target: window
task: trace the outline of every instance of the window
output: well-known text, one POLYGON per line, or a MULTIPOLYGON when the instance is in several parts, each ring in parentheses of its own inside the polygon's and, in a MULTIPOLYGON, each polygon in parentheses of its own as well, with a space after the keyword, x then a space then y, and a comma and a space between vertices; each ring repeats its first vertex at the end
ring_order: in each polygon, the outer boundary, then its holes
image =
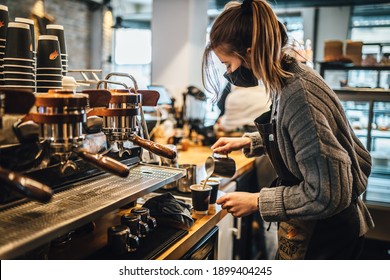
POLYGON ((390 42, 389 33, 390 35, 390 4, 384 4, 382 5, 358 6, 353 7, 352 12, 350 28, 351 32, 350 38, 353 40, 361 40, 367 43, 371 43, 390 42))
POLYGON ((279 14, 277 15, 280 22, 281 22, 286 26, 288 35, 289 37, 302 44, 303 44, 304 39, 303 18, 300 13, 290 13, 288 14, 279 14))
MULTIPOLYGON (((144 88, 151 83, 151 31, 150 29, 128 28, 115 28, 114 50, 113 71, 116 72, 127 73, 133 76, 136 80, 140 88, 144 88)), ((127 86, 132 86, 131 82, 127 86)))
POLYGON ((363 51, 363 55, 371 54, 375 54, 378 61, 380 61, 382 53, 390 53, 390 37, 387 35, 390 34, 390 4, 384 4, 382 5, 358 6, 353 7, 352 12, 350 28, 350 36, 351 40, 360 40, 364 42, 363 51))
MULTIPOLYGON (((363 61, 362 64, 366 66, 383 65, 387 65, 390 52, 390 4, 384 4, 378 5, 353 6, 350 23, 350 39, 354 41, 363 41, 362 57, 363 61)), ((352 85, 367 87, 377 87, 388 88, 388 82, 390 78, 390 74, 389 71, 382 71, 379 76, 377 71, 358 71, 350 71, 348 79, 352 85)))

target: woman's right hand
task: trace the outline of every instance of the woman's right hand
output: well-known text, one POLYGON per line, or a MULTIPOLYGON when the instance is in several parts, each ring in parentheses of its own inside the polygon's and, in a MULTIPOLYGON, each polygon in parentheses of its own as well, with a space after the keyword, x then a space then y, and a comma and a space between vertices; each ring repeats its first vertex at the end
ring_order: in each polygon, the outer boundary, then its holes
POLYGON ((248 137, 220 137, 211 147, 211 148, 215 153, 222 154, 227 154, 232 151, 239 150, 245 148, 249 148, 251 143, 251 139, 248 137))

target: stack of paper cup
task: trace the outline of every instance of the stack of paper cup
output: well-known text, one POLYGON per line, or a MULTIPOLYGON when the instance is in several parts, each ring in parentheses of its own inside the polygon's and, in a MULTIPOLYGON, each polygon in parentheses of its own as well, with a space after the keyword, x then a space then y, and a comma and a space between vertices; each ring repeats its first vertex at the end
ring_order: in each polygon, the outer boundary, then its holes
POLYGON ((31 48, 31 37, 30 28, 28 24, 17 22, 9 22, 7 30, 5 54, 4 57, 4 86, 9 87, 14 87, 35 90, 34 64, 33 55, 31 48))
POLYGON ((65 77, 68 71, 68 55, 67 53, 65 39, 64 28, 62 25, 50 24, 46 26, 47 34, 48 35, 53 35, 58 37, 58 39, 60 46, 61 57, 62 69, 63 69, 62 73, 65 77))
POLYGON ((3 63, 4 65, 4 60, 6 41, 6 37, 8 24, 9 22, 8 7, 3 5, 0 5, 0 56, 0 85, 4 85, 4 68, 3 63))
POLYGON ((62 68, 60 52, 60 47, 59 42, 57 36, 49 35, 40 35, 38 39, 37 54, 37 71, 36 75, 37 79, 37 92, 40 93, 48 92, 50 88, 51 89, 62 89, 62 68))

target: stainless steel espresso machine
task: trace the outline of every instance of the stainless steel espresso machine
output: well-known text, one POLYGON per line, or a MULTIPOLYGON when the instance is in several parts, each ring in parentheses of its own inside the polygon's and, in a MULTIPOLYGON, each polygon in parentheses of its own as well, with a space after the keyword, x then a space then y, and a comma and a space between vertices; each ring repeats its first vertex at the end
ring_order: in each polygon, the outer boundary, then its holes
MULTIPOLYGON (((80 93, 51 90, 47 93, 32 95, 34 109, 23 110, 21 120, 13 125, 13 129, 18 137, 20 143, 0 145, 0 259, 33 258, 31 253, 54 244, 61 243, 65 236, 82 228, 95 228, 90 226, 103 216, 135 202, 140 197, 183 177, 184 173, 181 169, 170 168, 142 162, 141 158, 142 148, 152 153, 169 158, 176 157, 175 152, 149 140, 142 124, 143 93, 136 85, 132 88, 125 86, 123 92, 98 88, 102 84, 108 84, 109 76, 98 85, 97 90, 86 90, 80 93), (31 183, 47 195, 44 199, 27 191, 31 183), (14 183, 9 183, 9 178, 15 178, 17 173, 22 179, 14 183), (5 189, 4 178, 8 178, 8 187, 5 189), (8 177, 1 176, 5 173, 8 177)), ((6 102, 2 102, 2 117, 12 111, 5 108, 18 107, 17 103, 10 105, 16 98, 8 98, 6 102)), ((15 90, 0 89, 0 96, 17 96, 21 91, 15 90)), ((156 97, 156 93, 145 92, 145 96, 152 95, 156 97)))

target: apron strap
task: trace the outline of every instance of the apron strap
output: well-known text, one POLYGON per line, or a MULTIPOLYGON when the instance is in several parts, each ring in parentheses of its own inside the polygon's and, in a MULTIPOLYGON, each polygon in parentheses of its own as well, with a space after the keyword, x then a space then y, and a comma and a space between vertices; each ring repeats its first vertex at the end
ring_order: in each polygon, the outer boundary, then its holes
POLYGON ((278 176, 278 180, 276 185, 286 184, 287 185, 295 185, 301 181, 294 175, 290 171, 287 167, 280 153, 280 152, 277 140, 276 125, 276 120, 271 117, 272 113, 271 110, 264 113, 255 120, 255 124, 262 138, 266 153, 268 156, 278 176))

